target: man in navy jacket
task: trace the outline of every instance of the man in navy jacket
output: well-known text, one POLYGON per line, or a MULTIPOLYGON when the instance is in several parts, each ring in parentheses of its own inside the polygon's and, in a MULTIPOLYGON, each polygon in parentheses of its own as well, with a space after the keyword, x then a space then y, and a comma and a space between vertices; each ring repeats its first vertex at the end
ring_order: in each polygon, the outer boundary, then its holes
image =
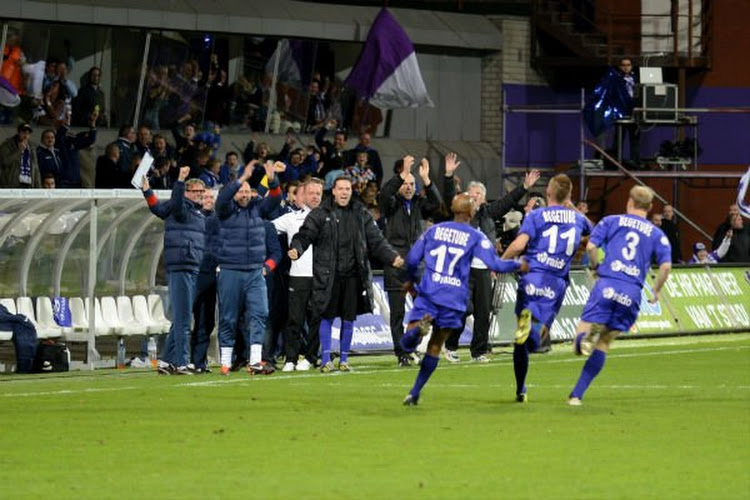
POLYGON ((169 296, 172 309, 172 323, 163 354, 158 364, 158 371, 162 374, 188 374, 192 373, 188 368, 189 352, 190 324, 195 293, 196 282, 205 247, 205 227, 206 217, 202 210, 202 199, 205 188, 203 182, 197 179, 191 179, 185 182, 190 172, 190 167, 180 167, 178 179, 173 188, 170 200, 160 202, 150 187, 146 176, 142 182, 142 191, 152 213, 165 221, 164 244, 164 259, 168 275, 169 296))
POLYGON ((266 162, 264 166, 269 187, 267 196, 262 198, 253 193, 248 182, 253 173, 255 160, 246 165, 241 176, 220 190, 216 204, 216 213, 219 220, 219 236, 216 252, 216 259, 219 270, 217 287, 219 298, 219 335, 221 375, 229 374, 239 314, 245 310, 247 320, 244 325, 243 335, 250 346, 248 373, 267 373, 271 371, 262 363, 262 346, 268 318, 268 303, 264 270, 271 271, 276 265, 267 258, 265 217, 280 204, 281 192, 274 170, 283 171, 285 166, 280 162, 266 162))

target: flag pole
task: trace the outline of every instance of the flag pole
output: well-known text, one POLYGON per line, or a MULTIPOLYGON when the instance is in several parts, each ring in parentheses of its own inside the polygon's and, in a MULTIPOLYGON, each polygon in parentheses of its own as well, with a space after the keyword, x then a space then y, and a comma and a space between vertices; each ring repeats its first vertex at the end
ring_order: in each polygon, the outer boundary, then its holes
POLYGON ((275 58, 271 86, 269 92, 269 99, 264 132, 268 135, 270 126, 270 119, 272 114, 276 109, 276 102, 277 98, 276 93, 276 89, 280 59, 280 50, 282 39, 277 42, 277 46, 274 54, 275 58))

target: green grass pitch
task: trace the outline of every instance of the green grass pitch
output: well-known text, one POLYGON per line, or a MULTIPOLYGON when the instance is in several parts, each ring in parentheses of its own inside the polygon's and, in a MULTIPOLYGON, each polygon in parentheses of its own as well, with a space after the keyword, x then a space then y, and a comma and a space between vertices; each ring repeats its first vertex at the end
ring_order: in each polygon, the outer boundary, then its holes
POLYGON ((153 372, 102 370, 51 376, 0 376, 0 498, 278 498, 282 499, 589 498, 747 498, 750 493, 750 334, 617 341, 604 369, 588 391, 582 407, 567 407, 565 398, 578 377, 584 359, 572 356, 570 345, 556 346, 552 354, 531 356, 528 404, 515 403, 511 356, 497 353, 490 364, 441 362, 415 408, 400 404, 415 379, 416 369, 396 369, 393 356, 353 357, 353 374, 293 373, 251 378, 247 374, 157 377, 153 372))

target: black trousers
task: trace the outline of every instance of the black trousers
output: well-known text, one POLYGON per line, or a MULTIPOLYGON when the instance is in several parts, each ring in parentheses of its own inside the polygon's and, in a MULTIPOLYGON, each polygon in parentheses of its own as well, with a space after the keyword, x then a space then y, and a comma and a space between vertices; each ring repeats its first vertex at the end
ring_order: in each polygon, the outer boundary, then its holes
POLYGON ((390 326, 395 355, 399 358, 406 355, 400 344, 401 339, 404 333, 403 321, 405 314, 405 297, 404 292, 397 290, 388 290, 388 297, 390 312, 390 326))
POLYGON ((471 268, 470 273, 469 286, 470 290, 469 305, 461 328, 454 331, 444 343, 447 350, 457 350, 460 336, 464 329, 466 316, 473 313, 474 319, 474 325, 472 339, 470 346, 471 356, 477 357, 489 351, 489 325, 492 297, 492 290, 491 271, 487 269, 477 269, 471 268))
POLYGON ((319 346, 318 326, 319 321, 312 305, 312 291, 313 277, 301 277, 289 276, 289 283, 288 319, 284 335, 284 352, 286 361, 296 363, 300 354, 304 354, 311 362, 316 359, 319 346), (307 326, 307 335, 304 327, 307 326))
POLYGON ((191 334, 191 359, 196 368, 207 368, 207 353, 210 340, 210 336, 216 324, 215 314, 217 298, 217 293, 216 272, 211 272, 207 273, 201 272, 198 276, 196 283, 196 297, 193 306, 193 312, 194 324, 191 334))

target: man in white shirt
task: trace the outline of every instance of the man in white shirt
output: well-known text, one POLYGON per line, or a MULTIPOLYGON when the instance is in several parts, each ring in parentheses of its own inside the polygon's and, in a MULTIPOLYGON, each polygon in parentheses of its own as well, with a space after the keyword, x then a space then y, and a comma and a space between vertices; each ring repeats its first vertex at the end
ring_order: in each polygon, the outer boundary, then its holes
MULTIPOLYGON (((313 312, 311 304, 313 277, 313 251, 310 249, 290 264, 288 322, 284 334, 284 346, 286 362, 282 370, 286 372, 296 370, 309 370, 317 359, 319 318, 313 312), (302 355, 305 322, 308 330, 306 353, 302 355)), ((302 226, 308 214, 320 205, 323 189, 323 180, 316 178, 312 178, 299 186, 296 192, 296 202, 301 209, 283 215, 273 221, 277 231, 286 235, 289 244, 302 226)))

